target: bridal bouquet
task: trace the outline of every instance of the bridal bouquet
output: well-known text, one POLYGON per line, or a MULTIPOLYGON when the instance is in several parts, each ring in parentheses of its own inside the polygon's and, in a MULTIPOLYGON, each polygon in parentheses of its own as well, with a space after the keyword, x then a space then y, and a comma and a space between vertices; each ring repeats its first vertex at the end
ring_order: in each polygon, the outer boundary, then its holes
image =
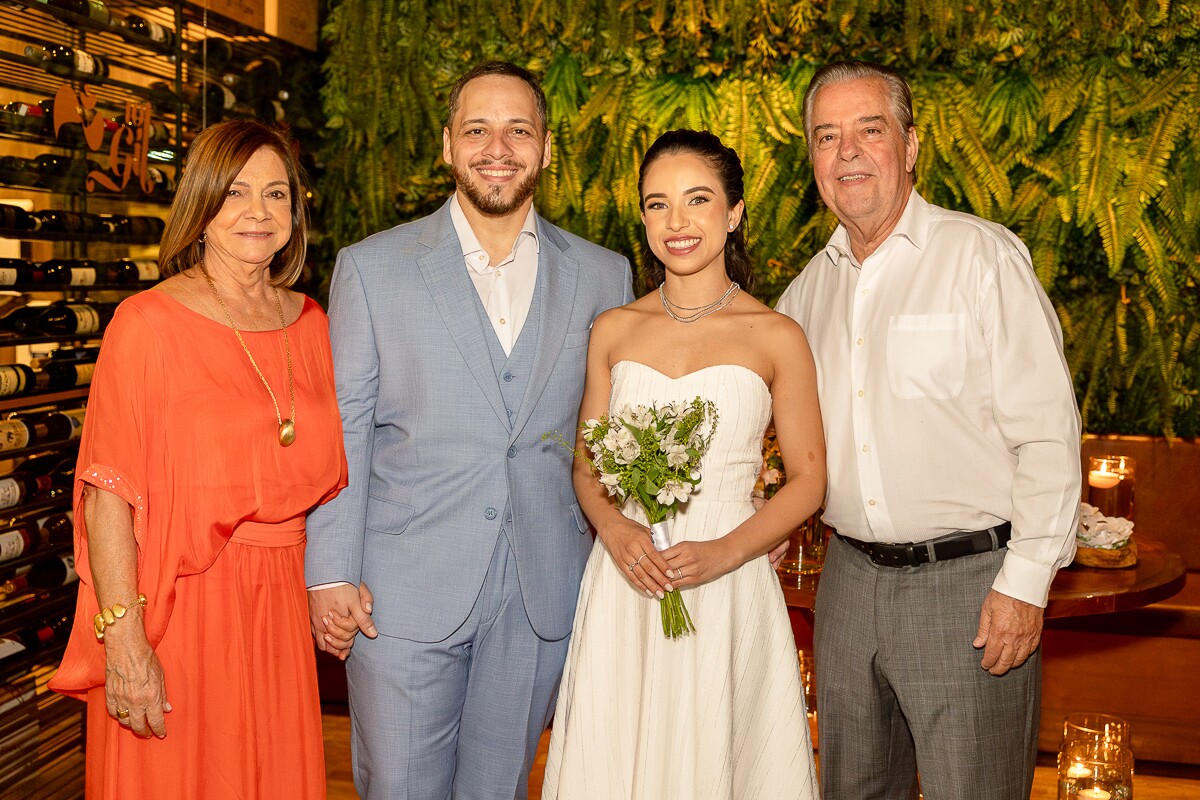
MULTIPOLYGON (((586 420, 581 427, 583 440, 590 454, 590 461, 603 486, 623 503, 632 497, 639 503, 647 515, 655 548, 660 551, 671 546, 667 516, 674 507, 687 501, 700 482, 699 464, 708 447, 718 419, 716 405, 697 397, 689 403, 673 403, 662 406, 625 406, 615 415, 586 420)), ((671 591, 660 602, 663 630, 666 637, 673 638, 696 631, 679 591, 671 591)))

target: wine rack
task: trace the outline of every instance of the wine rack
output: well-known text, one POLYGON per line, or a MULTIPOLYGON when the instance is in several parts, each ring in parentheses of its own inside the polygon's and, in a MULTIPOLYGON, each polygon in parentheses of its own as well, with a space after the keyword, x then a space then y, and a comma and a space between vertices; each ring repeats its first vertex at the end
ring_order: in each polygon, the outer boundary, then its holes
POLYGON ((233 116, 251 116, 305 131, 316 103, 311 53, 186 2, 141 5, 125 0, 3 0, 0 4, 0 795, 7 799, 83 797, 84 708, 81 703, 50 693, 45 686, 62 654, 77 589, 69 513, 77 445, 96 349, 115 303, 157 281, 157 246, 188 143, 208 124, 233 116))

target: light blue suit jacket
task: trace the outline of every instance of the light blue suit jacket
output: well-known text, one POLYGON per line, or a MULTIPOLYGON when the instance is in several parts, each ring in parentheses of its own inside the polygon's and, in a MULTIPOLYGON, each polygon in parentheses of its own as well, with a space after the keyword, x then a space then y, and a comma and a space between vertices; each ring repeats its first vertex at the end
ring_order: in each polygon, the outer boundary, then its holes
POLYGON ((374 594, 373 617, 381 634, 429 642, 443 640, 467 618, 481 587, 503 522, 511 518, 511 542, 528 619, 541 638, 556 640, 570 633, 579 583, 592 538, 571 486, 571 454, 555 443, 542 441, 542 433, 557 430, 573 441, 584 380, 590 324, 604 310, 633 300, 629 261, 537 218, 540 247, 538 268, 544 303, 533 366, 519 411, 510 422, 493 367, 485 327, 447 204, 430 216, 372 236, 340 252, 332 281, 329 314, 337 387, 349 467, 349 486, 333 501, 318 508, 309 518, 305 577, 309 586, 336 581, 365 582, 374 594))

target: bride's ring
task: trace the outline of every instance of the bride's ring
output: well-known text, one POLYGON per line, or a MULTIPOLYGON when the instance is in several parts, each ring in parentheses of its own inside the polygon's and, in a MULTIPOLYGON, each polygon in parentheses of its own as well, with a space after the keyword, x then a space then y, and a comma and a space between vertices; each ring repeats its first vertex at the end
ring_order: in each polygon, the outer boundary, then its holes
POLYGON ((676 570, 677 576, 676 580, 682 580, 684 576, 681 568, 676 570))
POLYGON ((640 561, 646 557, 649 554, 644 552, 634 563, 634 566, 640 565, 640 561))
POLYGON ((630 572, 631 571, 632 572, 635 568, 636 567, 636 563, 631 563, 627 565, 630 572))

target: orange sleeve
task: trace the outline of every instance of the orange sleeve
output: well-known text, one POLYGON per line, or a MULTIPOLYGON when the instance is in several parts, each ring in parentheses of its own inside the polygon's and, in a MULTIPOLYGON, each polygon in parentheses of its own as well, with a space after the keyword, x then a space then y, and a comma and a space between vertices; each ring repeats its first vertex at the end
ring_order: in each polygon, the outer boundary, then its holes
POLYGON ((80 578, 75 620, 62 665, 52 683, 53 689, 82 699, 87 689, 104 684, 104 647, 94 636, 92 619, 99 610, 93 586, 83 501, 85 485, 90 484, 118 495, 131 506, 138 553, 138 589, 149 597, 145 623, 152 644, 160 640, 172 597, 174 579, 163 543, 148 541, 147 457, 152 445, 149 432, 157 428, 163 388, 163 360, 152 327, 135 305, 127 302, 119 306, 105 334, 90 390, 74 485, 76 567, 80 578))

